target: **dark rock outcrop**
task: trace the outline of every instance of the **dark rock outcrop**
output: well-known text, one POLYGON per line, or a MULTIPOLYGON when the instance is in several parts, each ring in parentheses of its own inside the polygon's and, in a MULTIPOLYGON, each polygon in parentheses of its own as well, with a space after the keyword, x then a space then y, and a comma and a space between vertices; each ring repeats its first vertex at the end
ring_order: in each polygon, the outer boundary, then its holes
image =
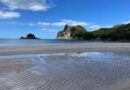
POLYGON ((40 39, 38 38, 33 34, 30 33, 29 35, 28 33, 26 37, 22 37, 19 39, 40 39))

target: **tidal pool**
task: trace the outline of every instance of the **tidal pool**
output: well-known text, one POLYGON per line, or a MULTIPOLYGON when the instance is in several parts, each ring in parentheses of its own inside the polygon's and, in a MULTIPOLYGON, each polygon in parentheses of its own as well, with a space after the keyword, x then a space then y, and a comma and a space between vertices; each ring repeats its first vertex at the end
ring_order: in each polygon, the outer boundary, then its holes
POLYGON ((76 53, 65 53, 47 54, 43 54, 25 55, 5 56, 1 56, 0 59, 0 90, 125 90, 130 90, 129 84, 130 78, 130 54, 126 53, 103 52, 102 52, 80 52, 76 53))

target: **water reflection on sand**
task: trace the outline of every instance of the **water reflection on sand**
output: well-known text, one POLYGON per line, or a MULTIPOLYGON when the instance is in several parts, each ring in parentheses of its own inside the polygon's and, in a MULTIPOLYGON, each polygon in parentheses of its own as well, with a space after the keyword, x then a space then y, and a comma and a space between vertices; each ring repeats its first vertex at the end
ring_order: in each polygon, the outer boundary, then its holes
POLYGON ((64 53, 48 54, 30 55, 26 55, 6 56, 1 56, 0 59, 0 90, 105 90, 105 88, 108 88, 121 82, 124 82, 130 79, 130 55, 125 53, 121 53, 103 52, 79 52, 77 53, 64 53))

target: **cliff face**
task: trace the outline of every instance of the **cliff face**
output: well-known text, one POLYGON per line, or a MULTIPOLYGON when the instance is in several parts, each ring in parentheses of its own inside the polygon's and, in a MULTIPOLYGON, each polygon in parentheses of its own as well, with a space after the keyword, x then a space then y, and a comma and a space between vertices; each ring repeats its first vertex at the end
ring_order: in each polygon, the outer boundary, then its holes
POLYGON ((86 31, 83 27, 82 27, 78 25, 77 26, 73 26, 65 25, 64 30, 59 32, 57 35, 57 39, 63 39, 68 40, 72 40, 77 39, 75 40, 80 39, 84 39, 83 36, 84 33, 85 35, 86 31))
POLYGON ((57 38, 60 39, 70 39, 68 40, 73 39, 71 36, 71 32, 69 31, 65 31, 67 32, 59 32, 57 38))
POLYGON ((60 39, 72 39, 71 33, 72 35, 72 33, 70 29, 70 26, 66 25, 63 31, 61 31, 57 34, 57 38, 60 39))

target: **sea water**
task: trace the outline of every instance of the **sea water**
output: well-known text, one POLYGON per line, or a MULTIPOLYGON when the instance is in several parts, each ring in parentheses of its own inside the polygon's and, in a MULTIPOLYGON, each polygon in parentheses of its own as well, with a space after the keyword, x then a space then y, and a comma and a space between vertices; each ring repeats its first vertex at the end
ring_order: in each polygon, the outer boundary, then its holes
POLYGON ((45 39, 33 40, 19 39, 0 39, 0 46, 15 46, 30 45, 36 45, 51 44, 73 44, 80 43, 78 44, 83 43, 102 43, 102 41, 90 40, 65 40, 51 39, 45 39))

